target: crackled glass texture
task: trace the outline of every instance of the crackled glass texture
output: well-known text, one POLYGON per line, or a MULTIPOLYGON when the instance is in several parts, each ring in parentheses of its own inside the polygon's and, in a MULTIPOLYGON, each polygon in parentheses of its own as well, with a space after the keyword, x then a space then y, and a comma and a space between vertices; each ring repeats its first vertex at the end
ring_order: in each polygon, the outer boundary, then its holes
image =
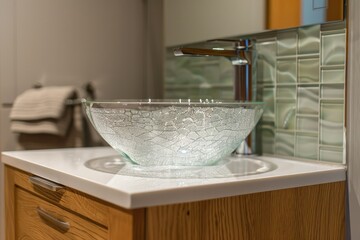
POLYGON ((140 165, 149 166, 164 166, 168 165, 175 166, 193 166, 210 165, 231 154, 240 144, 255 126, 262 114, 263 110, 263 104, 243 104, 239 103, 233 104, 197 104, 193 105, 181 104, 165 104, 114 103, 110 104, 85 104, 87 114, 95 128, 106 141, 123 156, 140 165))

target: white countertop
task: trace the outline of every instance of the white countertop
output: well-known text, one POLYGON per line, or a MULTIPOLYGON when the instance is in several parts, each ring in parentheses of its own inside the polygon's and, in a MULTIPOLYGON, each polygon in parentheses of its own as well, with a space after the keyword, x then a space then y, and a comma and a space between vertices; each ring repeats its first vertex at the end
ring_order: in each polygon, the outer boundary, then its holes
POLYGON ((253 175, 219 178, 194 178, 190 179, 172 178, 151 178, 128 176, 98 171, 87 167, 83 164, 90 159, 106 156, 117 155, 113 149, 106 147, 82 148, 3 152, 2 159, 3 163, 70 187, 125 208, 136 208, 202 200, 216 198, 274 190, 318 184, 331 182, 344 181, 346 177, 346 167, 341 165, 294 161, 262 156, 255 158, 274 163, 278 168, 268 172, 253 175))

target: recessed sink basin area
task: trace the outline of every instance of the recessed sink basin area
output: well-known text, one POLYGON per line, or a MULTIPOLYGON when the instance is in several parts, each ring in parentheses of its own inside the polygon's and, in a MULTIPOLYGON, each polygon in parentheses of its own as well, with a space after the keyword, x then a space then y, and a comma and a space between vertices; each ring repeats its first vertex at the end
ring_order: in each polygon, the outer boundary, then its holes
POLYGON ((197 179, 220 178, 236 177, 259 174, 274 170, 278 167, 272 162, 249 157, 230 156, 219 161, 216 164, 209 166, 145 166, 137 165, 125 158, 115 155, 117 156, 110 156, 95 158, 89 160, 85 162, 85 166, 91 169, 108 173, 130 176, 152 178, 176 178, 197 179))

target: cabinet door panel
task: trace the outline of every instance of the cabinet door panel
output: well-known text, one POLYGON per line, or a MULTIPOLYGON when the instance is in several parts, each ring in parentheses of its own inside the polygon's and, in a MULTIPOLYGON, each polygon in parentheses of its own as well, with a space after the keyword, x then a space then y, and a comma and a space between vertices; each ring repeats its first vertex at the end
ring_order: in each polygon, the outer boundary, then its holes
POLYGON ((107 239, 107 230, 99 225, 56 206, 18 187, 15 190, 16 201, 15 205, 16 223, 15 221, 16 229, 16 239, 77 239, 81 240, 100 239, 107 239), (45 214, 39 214, 39 209, 45 212, 45 214), (70 225, 67 227, 63 225, 70 225))
POLYGON ((14 171, 14 180, 16 185, 22 187, 28 191, 45 198, 50 201, 85 216, 102 225, 107 226, 108 222, 107 218, 109 210, 108 206, 99 202, 93 198, 87 195, 73 189, 71 189, 65 186, 58 191, 51 191, 33 184, 29 180, 31 174, 20 171, 14 171))

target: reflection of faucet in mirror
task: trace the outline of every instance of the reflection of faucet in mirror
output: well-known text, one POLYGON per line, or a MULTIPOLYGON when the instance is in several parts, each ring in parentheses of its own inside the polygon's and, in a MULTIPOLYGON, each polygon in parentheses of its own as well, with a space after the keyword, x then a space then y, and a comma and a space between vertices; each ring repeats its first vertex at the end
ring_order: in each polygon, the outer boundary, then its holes
MULTIPOLYGON (((252 101, 252 94, 251 90, 252 82, 251 76, 252 58, 252 44, 250 40, 232 39, 215 39, 208 42, 229 42, 234 43, 233 49, 215 48, 215 47, 210 49, 200 48, 182 47, 174 49, 174 56, 218 56, 225 57, 230 60, 232 64, 235 68, 235 72, 234 95, 235 100, 248 101, 252 101)), ((251 149, 249 145, 251 146, 251 134, 241 145, 235 152, 241 155, 247 155, 252 153, 251 149)))

